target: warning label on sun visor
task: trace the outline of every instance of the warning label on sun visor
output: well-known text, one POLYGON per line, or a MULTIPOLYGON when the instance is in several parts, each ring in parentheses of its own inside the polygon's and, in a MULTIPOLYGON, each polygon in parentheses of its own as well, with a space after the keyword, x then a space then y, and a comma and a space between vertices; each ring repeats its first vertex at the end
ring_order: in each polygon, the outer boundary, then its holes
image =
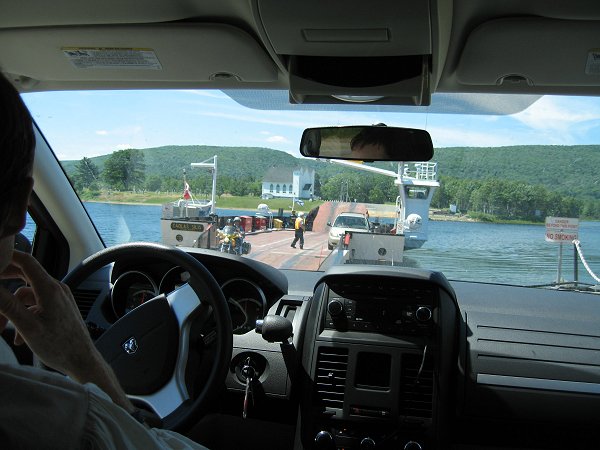
POLYGON ((585 73, 589 75, 596 75, 600 74, 600 49, 594 49, 589 51, 586 66, 585 73))
POLYGON ((127 48, 100 48, 78 47, 66 47, 61 49, 65 55, 76 68, 81 69, 133 69, 162 70, 162 67, 155 53, 152 49, 127 48))

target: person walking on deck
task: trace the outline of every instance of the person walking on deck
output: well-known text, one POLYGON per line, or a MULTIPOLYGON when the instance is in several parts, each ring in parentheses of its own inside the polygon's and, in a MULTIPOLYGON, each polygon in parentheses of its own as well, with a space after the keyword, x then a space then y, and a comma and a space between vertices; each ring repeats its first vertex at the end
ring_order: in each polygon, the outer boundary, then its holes
POLYGON ((293 241, 291 245, 292 248, 296 248, 296 243, 300 240, 300 249, 303 249, 304 243, 304 227, 305 229, 304 212, 299 212, 294 224, 295 232, 295 236, 293 241))

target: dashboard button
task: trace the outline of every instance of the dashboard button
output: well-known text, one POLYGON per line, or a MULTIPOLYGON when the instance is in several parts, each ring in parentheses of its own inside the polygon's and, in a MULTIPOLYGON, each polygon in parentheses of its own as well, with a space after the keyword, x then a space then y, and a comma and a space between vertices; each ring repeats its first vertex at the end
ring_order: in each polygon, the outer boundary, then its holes
POLYGON ((420 322, 425 322, 429 321, 432 317, 432 312, 430 308, 425 306, 421 306, 416 309, 415 315, 416 319, 420 322))
POLYGON ((344 311, 344 305, 341 300, 336 299, 332 299, 328 304, 327 308, 329 313, 332 317, 336 317, 341 315, 344 311))

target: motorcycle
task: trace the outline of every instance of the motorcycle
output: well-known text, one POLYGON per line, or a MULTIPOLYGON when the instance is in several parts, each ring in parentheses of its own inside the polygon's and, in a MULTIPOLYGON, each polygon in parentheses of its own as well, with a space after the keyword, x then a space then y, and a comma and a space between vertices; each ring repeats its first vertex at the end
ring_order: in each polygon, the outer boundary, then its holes
POLYGON ((220 252, 238 255, 249 254, 251 246, 250 243, 244 242, 243 236, 234 226, 228 225, 217 231, 218 245, 218 249, 220 252))

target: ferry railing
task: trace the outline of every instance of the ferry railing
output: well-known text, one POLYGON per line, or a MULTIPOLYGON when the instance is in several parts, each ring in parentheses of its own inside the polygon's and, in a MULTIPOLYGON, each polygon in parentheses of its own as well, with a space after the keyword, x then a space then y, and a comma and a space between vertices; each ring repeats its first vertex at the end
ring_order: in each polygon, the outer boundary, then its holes
POLYGON ((420 162, 416 163, 404 163, 403 176, 406 177, 420 180, 437 181, 437 162, 420 162))
POLYGON ((597 285, 579 281, 578 270, 578 262, 580 259, 584 267, 590 276, 596 283, 600 283, 600 277, 595 274, 592 270, 584 256, 581 247, 580 240, 576 239, 572 241, 573 247, 573 281, 564 281, 561 276, 562 260, 560 253, 559 256, 559 265, 556 282, 532 285, 528 285, 528 287, 537 288, 544 288, 548 287, 563 290, 574 290, 597 294, 600 294, 600 284, 595 284, 597 285))
POLYGON ((583 255, 583 253, 581 249, 580 241, 578 240, 573 240, 573 244, 578 254, 580 259, 588 273, 595 281, 600 283, 600 277, 597 276, 591 269, 589 265, 583 255))

